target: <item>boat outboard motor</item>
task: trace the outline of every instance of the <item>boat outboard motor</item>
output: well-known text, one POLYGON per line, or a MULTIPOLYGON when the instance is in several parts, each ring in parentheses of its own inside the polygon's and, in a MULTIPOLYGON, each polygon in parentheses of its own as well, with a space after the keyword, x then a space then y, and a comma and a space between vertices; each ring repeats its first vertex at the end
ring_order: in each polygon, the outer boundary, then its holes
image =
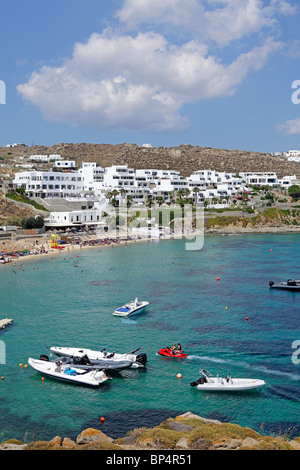
POLYGON ((145 365, 147 361, 147 355, 144 353, 140 353, 142 354, 137 355, 136 360, 137 363, 143 365, 145 365))
POLYGON ((47 355, 43 354, 40 355, 40 360, 46 361, 49 362, 49 357, 47 355))
POLYGON ((86 353, 85 355, 83 355, 80 359, 79 364, 82 365, 90 365, 90 361, 86 353))
POLYGON ((274 284, 274 282, 273 281, 269 281, 269 285, 271 288, 274 284))
POLYGON ((190 386, 194 387, 200 384, 203 384, 207 382, 207 379, 204 377, 199 378, 197 381, 195 381, 190 383, 190 386))

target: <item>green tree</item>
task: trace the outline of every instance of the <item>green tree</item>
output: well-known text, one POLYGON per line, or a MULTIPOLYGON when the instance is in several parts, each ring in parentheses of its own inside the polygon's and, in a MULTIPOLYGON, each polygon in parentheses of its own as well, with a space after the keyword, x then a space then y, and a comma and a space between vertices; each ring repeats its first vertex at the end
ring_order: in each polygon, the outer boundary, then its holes
POLYGON ((44 225, 44 219, 40 216, 36 217, 31 216, 31 217, 22 219, 20 224, 23 229, 27 229, 42 228, 44 225))
POLYGON ((297 185, 293 185, 289 187, 288 192, 291 197, 295 200, 298 200, 300 197, 300 187, 297 185))

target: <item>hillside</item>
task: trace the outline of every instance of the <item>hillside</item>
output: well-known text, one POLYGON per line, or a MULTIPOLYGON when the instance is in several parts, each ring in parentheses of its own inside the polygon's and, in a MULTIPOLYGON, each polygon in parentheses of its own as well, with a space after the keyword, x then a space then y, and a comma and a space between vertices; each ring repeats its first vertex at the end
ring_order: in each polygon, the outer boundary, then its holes
POLYGON ((5 147, 0 148, 0 157, 4 155, 27 157, 33 154, 60 154, 63 158, 76 160, 78 167, 83 161, 94 161, 104 167, 116 164, 125 164, 135 169, 145 168, 172 169, 180 171, 183 176, 187 176, 196 170, 211 169, 218 171, 236 172, 247 171, 275 171, 279 177, 295 174, 300 178, 300 164, 296 162, 289 162, 278 157, 274 157, 269 154, 240 150, 215 149, 206 147, 183 145, 167 148, 163 147, 153 148, 147 148, 133 144, 125 143, 117 145, 84 143, 59 143, 49 147, 38 145, 30 147, 9 148, 5 147))
POLYGON ((0 225, 6 225, 9 220, 16 219, 28 218, 29 217, 36 216, 39 212, 37 211, 31 206, 27 204, 19 204, 11 200, 5 198, 4 194, 0 192, 0 225))

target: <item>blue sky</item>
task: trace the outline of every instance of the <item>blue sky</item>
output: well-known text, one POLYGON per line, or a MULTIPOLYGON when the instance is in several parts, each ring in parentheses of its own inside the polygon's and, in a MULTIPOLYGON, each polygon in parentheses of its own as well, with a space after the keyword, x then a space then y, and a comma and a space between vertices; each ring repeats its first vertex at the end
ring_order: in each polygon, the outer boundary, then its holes
POLYGON ((0 79, 6 84, 6 104, 0 104, 0 145, 17 142, 33 145, 38 144, 53 145, 59 142, 83 142, 116 144, 126 142, 168 147, 186 144, 221 148, 273 152, 300 148, 300 105, 292 103, 292 83, 300 78, 300 39, 299 30, 300 8, 295 0, 66 0, 47 2, 36 0, 2 0, 2 20, 0 34, 1 66, 0 79))

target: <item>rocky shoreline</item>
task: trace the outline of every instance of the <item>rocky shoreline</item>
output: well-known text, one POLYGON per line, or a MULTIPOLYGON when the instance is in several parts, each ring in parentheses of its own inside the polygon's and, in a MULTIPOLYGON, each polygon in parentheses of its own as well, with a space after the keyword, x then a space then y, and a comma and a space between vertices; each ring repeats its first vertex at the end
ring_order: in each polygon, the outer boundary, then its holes
POLYGON ((169 418, 153 428, 138 428, 131 431, 121 438, 113 439, 98 429, 90 428, 83 430, 77 437, 75 441, 67 437, 54 436, 50 441, 37 441, 26 444, 12 439, 0 444, 0 450, 87 450, 120 451, 138 451, 149 450, 153 451, 172 450, 190 451, 205 450, 300 450, 300 437, 289 439, 289 435, 265 436, 247 427, 242 427, 238 425, 204 418, 191 412, 187 412, 174 418, 169 418))

